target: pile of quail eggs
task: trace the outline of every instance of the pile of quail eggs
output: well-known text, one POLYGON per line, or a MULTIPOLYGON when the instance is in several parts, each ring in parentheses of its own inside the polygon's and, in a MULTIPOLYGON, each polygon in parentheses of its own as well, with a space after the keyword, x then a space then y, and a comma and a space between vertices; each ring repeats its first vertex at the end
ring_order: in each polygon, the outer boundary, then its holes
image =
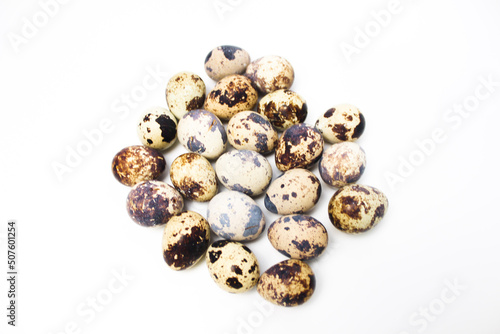
POLYGON ((207 95, 205 83, 197 74, 182 71, 170 78, 166 87, 167 108, 153 107, 143 112, 137 125, 138 136, 143 145, 127 147, 116 154, 112 162, 112 171, 118 181, 132 188, 127 196, 126 208, 132 220, 145 227, 164 225, 162 245, 164 261, 174 270, 188 269, 204 257, 211 277, 220 288, 232 293, 241 293, 255 287, 263 298, 277 305, 294 306, 302 304, 310 298, 315 288, 315 274, 305 261, 321 256, 328 244, 327 230, 321 222, 305 213, 315 206, 321 195, 321 181, 309 169, 319 161, 319 175, 325 183, 338 189, 333 195, 328 206, 329 219, 336 228, 347 233, 360 233, 373 228, 383 217, 388 207, 387 197, 378 189, 356 183, 364 173, 366 162, 365 151, 355 142, 362 134, 366 125, 363 114, 353 105, 343 104, 330 108, 311 126, 306 123, 307 105, 303 97, 291 90, 295 75, 290 63, 280 56, 267 56, 251 61, 248 53, 241 48, 225 45, 210 51, 205 60, 205 72, 217 84, 207 95), (266 229, 265 214, 252 198, 264 194, 264 205, 269 212, 282 215, 267 228, 267 237, 274 248, 290 259, 274 264, 261 275, 257 257, 244 243, 259 237, 266 229), (171 185, 158 180, 167 167, 162 151, 172 146, 177 138, 187 152, 171 160, 170 171, 171 185), (206 212, 183 211, 185 200, 209 203, 206 212), (276 168, 284 173, 273 180, 272 167, 265 155, 274 152, 276 168), (210 244, 212 232, 220 238, 210 244), (230 190, 218 193, 219 184, 230 190), (228 142, 235 149, 226 152, 228 142), (325 150, 324 141, 332 145, 325 150))

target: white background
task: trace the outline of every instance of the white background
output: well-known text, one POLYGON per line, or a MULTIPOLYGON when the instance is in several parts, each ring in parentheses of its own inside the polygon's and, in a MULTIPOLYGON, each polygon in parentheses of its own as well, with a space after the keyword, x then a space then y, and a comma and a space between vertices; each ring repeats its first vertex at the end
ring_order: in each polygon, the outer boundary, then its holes
MULTIPOLYGON (((75 1, 60 4, 46 23, 39 2, 3 0, 0 6, 0 66, 1 182, 0 217, 1 269, 6 267, 6 231, 8 219, 17 219, 19 233, 18 328, 6 326, 7 280, 0 279, 1 332, 16 333, 287 333, 312 332, 349 334, 374 333, 500 333, 500 256, 498 205, 498 133, 500 97, 499 2, 494 0, 464 1, 401 0, 398 13, 391 16, 390 22, 378 32, 372 13, 389 8, 389 0, 340 2, 239 0, 161 1, 75 1), (173 272, 163 261, 161 250, 162 229, 145 229, 132 222, 125 211, 125 200, 129 189, 116 181, 111 172, 111 159, 121 148, 139 143, 134 129, 139 115, 146 107, 165 104, 164 90, 169 77, 183 69, 200 74, 210 90, 214 84, 203 71, 203 60, 210 50, 220 44, 233 44, 245 48, 253 59, 270 54, 282 55, 293 64, 297 78, 292 88, 306 99, 310 110, 306 122, 313 124, 319 115, 337 103, 353 103, 361 109, 368 123, 359 143, 367 152, 368 164, 360 183, 374 186, 385 192, 391 202, 387 215, 375 229, 363 235, 347 235, 335 229, 328 219, 326 206, 335 189, 324 185, 321 200, 310 213, 325 224, 331 241, 326 253, 310 264, 317 276, 317 289, 308 303, 296 308, 275 307, 263 302, 255 290, 235 296, 219 289, 210 278, 204 263, 184 272, 173 272), (83 132, 95 129, 108 118, 112 129, 59 179, 53 168, 54 163, 65 164, 69 153, 87 140, 83 132), (132 107, 125 108, 121 99, 140 87, 150 68, 162 72, 160 83, 132 107), (371 39, 348 58, 341 52, 343 43, 353 45, 358 31, 370 27, 371 39), (416 141, 428 140, 440 128, 446 140, 427 147, 427 154, 420 153, 416 141), (387 178, 411 158, 414 164, 392 187, 387 178), (496 82, 486 99, 475 99, 476 88, 486 94, 480 78, 496 82), (456 104, 471 103, 466 117, 448 113, 456 104), (28 20, 41 26, 23 38, 28 20), (96 312, 88 304, 94 297, 101 302, 96 312), (115 274, 125 272, 125 284, 114 280, 115 274), (19 45, 10 43, 14 35, 24 39, 19 45), (449 290, 448 284, 459 284, 456 291, 449 290)), ((247 244, 259 258, 261 272, 283 259, 264 236, 247 244)), ((185 150, 179 144, 164 153, 168 164, 185 150)), ((185 208, 205 214, 206 205, 187 201, 185 208)), ((265 212, 268 226, 277 216, 265 211, 262 196, 255 199, 265 212)))

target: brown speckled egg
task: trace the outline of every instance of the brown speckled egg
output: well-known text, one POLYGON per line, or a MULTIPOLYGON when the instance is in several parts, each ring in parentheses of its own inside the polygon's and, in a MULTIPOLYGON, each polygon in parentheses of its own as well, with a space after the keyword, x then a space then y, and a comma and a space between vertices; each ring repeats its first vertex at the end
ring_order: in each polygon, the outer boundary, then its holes
POLYGON ((146 227, 161 225, 167 223, 169 219, 182 211, 184 204, 181 194, 171 186, 163 182, 151 180, 140 183, 133 187, 128 196, 126 205, 129 216, 137 223, 142 226, 148 226, 146 227))
POLYGON ((166 98, 168 106, 171 112, 179 119, 189 111, 202 108, 205 100, 206 87, 200 76, 190 72, 181 72, 174 75, 169 81, 166 88, 166 98))
POLYGON ((303 215, 287 215, 279 218, 272 223, 268 230, 268 238, 273 247, 285 256, 296 259, 305 260, 317 257, 322 254, 328 244, 328 236, 326 228, 317 220, 311 216, 303 215))
POLYGON ((172 163, 170 170, 170 177, 173 185, 182 195, 188 199, 200 202, 208 201, 216 195, 218 189, 215 171, 209 161, 202 156, 196 153, 186 153, 177 157, 172 163))
POLYGON ((239 150, 251 150, 263 154, 265 154, 273 151, 278 141, 278 134, 266 117, 254 111, 242 111, 233 116, 229 121, 227 129, 228 142, 235 148, 239 150))
POLYGON ((388 206, 388 201, 385 195, 377 189, 369 186, 356 184, 352 185, 348 185, 339 189, 331 198, 328 207, 329 218, 335 227, 342 231, 353 234, 367 231, 374 227, 383 217, 387 210, 388 206))
POLYGON ((285 131, 284 131, 278 141, 275 153, 275 160, 277 168, 282 171, 286 171, 295 168, 309 168, 319 160, 323 151, 324 141, 320 133, 313 127, 303 123, 292 126, 285 131))
POLYGON ((124 148, 114 156, 112 163, 112 171, 116 179, 123 184, 129 186, 133 186, 143 181, 157 179, 166 168, 166 163, 162 154, 151 148, 140 145, 124 148))
POLYGON ((316 280, 315 276, 311 268, 306 263, 296 259, 290 259, 281 262, 271 267, 263 273, 259 280, 257 288, 258 293, 266 300, 276 305, 288 307, 297 306, 302 304, 309 300, 315 290, 316 280))
POLYGON ((204 65, 207 75, 213 80, 217 81, 229 75, 236 74, 240 74, 244 73, 250 61, 250 57, 247 51, 235 46, 225 45, 216 48, 209 52, 209 53, 206 57, 204 65))
POLYGON ((292 125, 304 122, 307 116, 307 105, 304 99, 296 93, 290 90, 285 89, 281 89, 265 95, 259 102, 258 107, 258 112, 268 118, 273 126, 282 131, 292 126, 292 125))
POLYGON ((161 107, 154 107, 146 110, 141 116, 138 124, 137 131, 139 138, 143 145, 156 149, 161 150, 169 148, 175 141, 177 137, 177 121, 174 115, 166 109, 161 107))
POLYGON ((165 227, 162 242, 163 256, 165 261, 169 267, 175 270, 181 270, 189 268, 195 265, 205 254, 210 242, 210 228, 207 221, 198 213, 191 211, 185 211, 171 218, 165 227))
POLYGON ((242 75, 230 75, 220 80, 215 86, 213 90, 209 93, 205 102, 204 108, 213 113, 222 120, 228 120, 238 112, 253 109, 257 102, 258 96, 256 90, 252 87, 251 82, 248 78, 242 75))
POLYGON ((363 134, 365 127, 365 120, 363 115, 356 106, 348 104, 342 104, 328 110, 316 121, 315 126, 323 135, 326 141, 330 143, 336 143, 346 141, 355 141, 363 134))
POLYGON ((332 186, 339 188, 348 184, 357 182, 361 177, 365 169, 366 163, 366 158, 364 150, 357 144, 352 142, 344 142, 333 145, 323 153, 322 157, 319 164, 319 169, 320 175, 324 182, 332 186))
POLYGON ((213 243, 208 249, 206 257, 206 261, 210 275, 217 285, 224 290, 233 293, 241 293, 249 290, 257 284, 260 273, 257 259, 251 250, 243 244, 237 242, 224 240, 220 240, 213 243))
POLYGON ((270 56, 265 56, 251 62, 246 69, 245 75, 251 79, 253 84, 261 93, 266 94, 281 89, 288 89, 292 86, 294 79, 294 71, 292 65, 284 58, 272 55, 270 56))
POLYGON ((299 213, 304 213, 313 208, 318 201, 321 195, 321 185, 319 180, 310 170, 296 168, 287 171, 272 182, 266 193, 264 200, 265 207, 271 212, 276 214, 285 215, 299 213))

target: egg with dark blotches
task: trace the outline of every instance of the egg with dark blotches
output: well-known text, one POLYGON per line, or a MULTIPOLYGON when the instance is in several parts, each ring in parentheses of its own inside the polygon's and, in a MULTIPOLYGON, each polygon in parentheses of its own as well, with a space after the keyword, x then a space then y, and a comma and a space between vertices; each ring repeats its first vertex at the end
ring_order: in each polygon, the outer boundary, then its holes
POLYGON ((364 151, 358 144, 351 142, 344 142, 332 145, 329 149, 325 150, 321 158, 319 165, 319 169, 320 175, 324 182, 332 186, 339 188, 348 184, 357 182, 361 177, 365 169, 366 163, 366 156, 364 151))
POLYGON ((250 61, 250 56, 247 51, 235 46, 227 45, 223 45, 217 47, 208 53, 204 63, 205 71, 210 78, 217 81, 229 75, 236 74, 240 74, 244 73, 250 61))
POLYGON ((224 239, 236 241, 247 241, 256 239, 261 234, 265 227, 265 217, 256 202, 249 196, 237 191, 226 191, 218 194, 209 202, 207 212, 207 219, 213 232, 224 239))
POLYGON ((162 154, 151 148, 141 145, 137 145, 124 148, 115 155, 112 162, 112 172, 116 179, 123 184, 129 186, 133 186, 143 181, 157 179, 162 174, 166 167, 166 163, 162 154))
POLYGON ((358 108, 349 104, 342 104, 329 109, 316 121, 315 126, 322 134, 325 140, 330 143, 337 143, 345 141, 355 141, 363 134, 365 127, 365 118, 358 108))
POLYGON ((368 231, 378 224, 388 210, 388 201, 385 195, 379 189, 364 185, 354 184, 345 186, 336 191, 329 202, 328 208, 328 212, 330 220, 336 228, 347 233, 353 234, 368 231))
POLYGON ((216 284, 223 290, 233 293, 240 293, 248 291, 257 284, 260 274, 258 260, 252 251, 246 246, 238 242, 223 240, 219 240, 211 244, 208 249, 206 256, 206 261, 209 273, 216 284))
POLYGON ((195 265, 205 254, 210 242, 210 228, 208 222, 198 213, 191 211, 185 211, 171 218, 165 227, 162 240, 163 257, 168 266, 175 270, 181 270, 189 268, 195 265))
POLYGON ((263 273, 260 278, 257 287, 257 291, 263 298, 272 303, 280 306, 291 307, 301 305, 310 299, 314 292, 316 284, 316 278, 310 266, 304 262, 296 259, 288 259, 272 266, 263 273))
POLYGON ((239 150, 251 150, 263 154, 265 154, 273 151, 278 141, 278 134, 269 121, 265 116, 253 111, 242 111, 233 116, 229 121, 227 128, 227 135, 229 143, 235 148, 239 150))
POLYGON ((199 109, 188 112, 180 119, 178 124, 177 131, 179 142, 189 151, 200 154, 208 159, 216 159, 226 150, 227 144, 227 135, 224 127, 219 118, 212 113, 203 109, 199 109))
POLYGON ((132 188, 128 195, 126 205, 128 213, 132 220, 140 225, 150 227, 165 224, 169 221, 169 219, 182 211, 184 204, 181 194, 171 186, 163 182, 152 180, 140 183, 132 188))
POLYGON ((272 177, 272 168, 267 159, 259 153, 248 150, 234 150, 221 155, 218 159, 215 166, 216 173, 219 180, 223 186, 231 190, 238 191, 250 196, 255 196, 264 192, 270 184, 272 177))
POLYGON ((168 106, 171 112, 179 119, 185 114, 190 111, 202 108, 205 100, 206 92, 206 87, 200 76, 190 72, 180 72, 171 77, 167 85, 166 92, 166 98, 168 106))
POLYGON ((286 130, 285 130, 279 139, 275 152, 275 162, 278 169, 282 171, 286 171, 295 168, 309 168, 320 159, 324 145, 324 141, 320 133, 313 127, 303 123, 292 126, 286 130))
POLYGON ((264 96, 259 102, 257 110, 261 114, 266 116, 274 127, 282 131, 296 124, 304 122, 307 116, 307 105, 305 100, 298 94, 288 89, 280 89, 264 96))
POLYGON ((320 256, 324 251, 328 244, 328 236, 326 228, 316 219, 307 215, 296 214, 281 217, 276 220, 269 226, 268 233, 268 238, 273 247, 282 254, 290 258, 304 260, 308 260, 320 256))
POLYGON ((216 174, 212 166, 208 160, 202 156, 196 153, 186 153, 177 157, 172 163, 170 170, 170 178, 174 186, 182 195, 188 199, 200 202, 208 201, 216 195, 218 188, 216 174))
POLYGON ((170 147, 175 141, 177 137, 177 121, 174 115, 167 109, 160 107, 153 107, 145 111, 141 116, 138 124, 137 131, 139 138, 143 145, 156 149, 162 150, 170 147))
POLYGON ((318 201, 321 195, 321 185, 319 180, 310 170, 296 168, 287 171, 273 181, 267 191, 264 200, 265 207, 271 212, 276 214, 285 215, 299 213, 305 213, 314 207, 318 201))
POLYGON ((279 56, 271 55, 262 57, 251 62, 248 66, 245 73, 246 76, 251 79, 252 83, 261 93, 266 94, 281 89, 288 89, 292 86, 294 79, 294 71, 292 65, 287 60, 279 56))

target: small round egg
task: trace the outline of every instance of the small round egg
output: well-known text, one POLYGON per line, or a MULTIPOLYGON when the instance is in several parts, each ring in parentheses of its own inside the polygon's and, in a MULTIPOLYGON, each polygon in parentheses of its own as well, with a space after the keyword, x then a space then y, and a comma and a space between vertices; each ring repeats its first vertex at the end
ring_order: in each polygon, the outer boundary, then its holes
POLYGON ((282 131, 296 124, 304 122, 307 116, 307 105, 305 100, 298 94, 288 89, 280 89, 266 95, 259 101, 258 108, 258 112, 268 118, 273 126, 282 131))
POLYGON ((328 212, 330 220, 336 228, 347 233, 355 234, 367 231, 374 227, 384 216, 388 208, 388 201, 385 195, 377 189, 366 185, 353 184, 345 186, 336 191, 330 200, 328 207, 328 212))
POLYGON ((324 182, 332 186, 339 188, 348 184, 357 182, 361 177, 365 169, 366 163, 366 156, 364 151, 357 143, 349 142, 344 142, 332 145, 329 149, 325 150, 320 161, 319 166, 320 175, 324 182))
POLYGON ((213 232, 224 239, 236 241, 243 241, 254 240, 261 234, 265 227, 265 217, 259 207, 253 199, 243 193, 235 191, 226 191, 218 194, 209 202, 207 212, 207 219, 213 232))
POLYGON ((208 95, 204 105, 205 109, 213 113, 222 120, 228 120, 238 112, 253 109, 257 102, 258 96, 257 92, 252 86, 251 81, 246 77, 242 75, 230 75, 222 79, 217 83, 212 91, 208 95))
POLYGON ((284 131, 278 141, 275 153, 275 162, 278 169, 282 171, 286 171, 295 168, 309 168, 320 159, 323 151, 324 141, 320 133, 313 127, 303 123, 294 125, 284 131))
POLYGON ((217 176, 223 186, 231 190, 238 191, 250 196, 255 196, 264 192, 270 184, 272 177, 272 168, 267 159, 263 156, 256 152, 248 150, 234 150, 225 153, 218 158, 215 168, 217 176))
POLYGON ((217 81, 229 75, 236 74, 240 74, 244 73, 250 61, 250 56, 247 51, 244 50, 239 47, 228 45, 222 45, 210 51, 206 57, 204 65, 207 75, 213 80, 217 81))
POLYGON ((129 216, 137 223, 142 226, 150 227, 164 224, 168 222, 170 218, 176 215, 182 211, 184 204, 182 196, 172 186, 160 181, 150 180, 138 184, 132 188, 128 195, 126 205, 129 216))
POLYGON ((208 201, 216 195, 218 188, 217 183, 216 174, 212 166, 208 160, 199 154, 195 153, 186 153, 177 157, 172 163, 170 170, 170 178, 174 186, 182 195, 188 199, 200 202, 208 201))
POLYGON ((345 141, 355 141, 363 134, 365 127, 365 118, 358 108, 349 104, 342 104, 329 109, 316 121, 315 126, 322 134, 325 140, 330 143, 337 143, 345 141))
POLYGON ((223 290, 233 293, 241 293, 249 290, 257 284, 260 273, 258 261, 253 252, 246 246, 238 242, 223 240, 219 240, 211 244, 208 249, 206 257, 206 261, 210 275, 216 284, 223 290))
POLYGON ((175 141, 177 137, 177 121, 174 115, 166 109, 161 107, 154 107, 148 109, 141 115, 137 130, 138 135, 143 145, 150 147, 154 149, 163 150, 169 148, 175 141))
POLYGON ((271 55, 262 57, 251 62, 246 69, 245 75, 251 79, 253 84, 261 93, 266 94, 281 89, 288 89, 292 86, 294 79, 294 71, 292 65, 285 59, 279 56, 271 55))
POLYGON ((283 216, 274 221, 269 227, 268 232, 268 238, 273 247, 285 256, 296 259, 307 260, 317 257, 322 254, 328 244, 328 236, 326 228, 319 221, 312 217, 307 215, 290 215, 283 216))
POLYGON ((266 193, 264 200, 265 207, 271 212, 276 214, 285 215, 299 213, 305 213, 314 207, 318 201, 321 195, 321 185, 319 180, 310 170, 296 168, 285 172, 271 183, 266 193))
POLYGON ((206 92, 206 86, 200 76, 190 72, 180 72, 171 77, 166 88, 166 98, 169 109, 178 119, 182 119, 183 115, 190 111, 202 108, 205 100, 206 92))
POLYGON ((179 120, 177 130, 179 142, 189 151, 200 154, 208 159, 216 159, 226 150, 227 144, 227 135, 224 127, 220 120, 212 113, 202 109, 190 111, 179 120))
POLYGON ((253 111, 242 111, 233 116, 229 121, 227 128, 227 135, 229 143, 235 148, 239 150, 251 150, 263 154, 265 154, 273 151, 278 141, 278 134, 269 121, 265 116, 253 111))
POLYGON ((165 261, 169 267, 175 270, 181 270, 189 268, 195 265, 205 254, 210 242, 210 228, 207 221, 198 213, 191 211, 185 211, 171 218, 165 227, 162 242, 163 256, 165 261))
POLYGON ((141 145, 137 145, 124 148, 115 155, 112 162, 112 172, 116 179, 121 183, 128 186, 133 186, 143 181, 156 179, 162 174, 166 167, 166 163, 162 154, 151 148, 141 145))
POLYGON ((263 298, 272 303, 281 306, 289 307, 301 305, 310 299, 315 290, 316 282, 315 275, 309 265, 297 259, 288 259, 277 264, 271 267, 262 274, 257 285, 257 291, 263 298))

